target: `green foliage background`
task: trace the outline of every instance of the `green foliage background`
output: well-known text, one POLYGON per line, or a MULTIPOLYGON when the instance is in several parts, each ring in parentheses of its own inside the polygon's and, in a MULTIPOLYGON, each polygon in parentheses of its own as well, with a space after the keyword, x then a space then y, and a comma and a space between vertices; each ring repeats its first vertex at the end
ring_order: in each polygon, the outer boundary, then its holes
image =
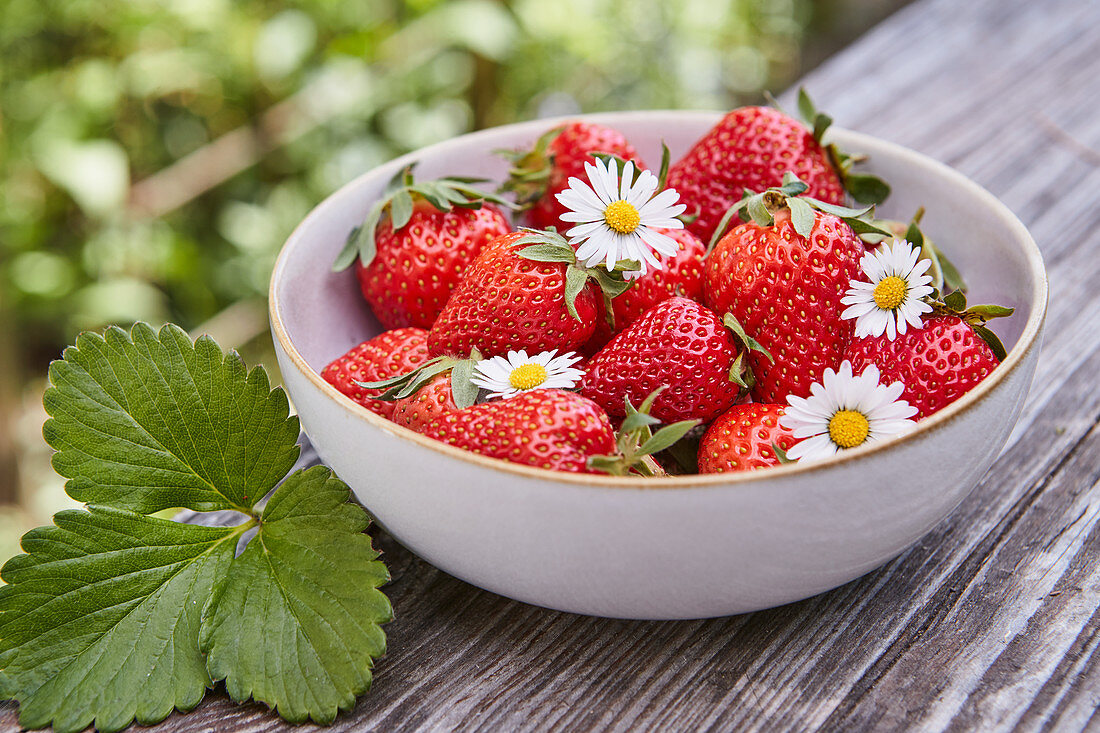
MULTIPOLYGON (((269 272, 280 243, 311 207, 346 181, 397 154, 480 127, 549 115, 615 109, 728 107, 759 100, 763 88, 782 89, 803 70, 805 54, 818 58, 900 1, 716 0, 312 0, 273 2, 255 0, 6 0, 0 7, 0 374, 0 502, 32 507, 44 486, 59 494, 37 431, 44 368, 80 330, 140 320, 211 330, 223 345, 252 348, 263 361, 267 336, 263 302, 269 272)), ((0 545, 12 534, 3 526, 26 524, 0 512, 0 545)), ((0 546, 0 559, 16 549, 0 546)))

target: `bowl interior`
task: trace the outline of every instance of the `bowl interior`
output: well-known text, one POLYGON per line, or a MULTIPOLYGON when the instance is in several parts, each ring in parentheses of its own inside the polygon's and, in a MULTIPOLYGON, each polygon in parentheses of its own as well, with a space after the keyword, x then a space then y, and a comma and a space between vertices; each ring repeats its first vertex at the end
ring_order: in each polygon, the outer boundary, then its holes
MULTIPOLYGON (((333 273, 330 267, 353 227, 358 226, 391 177, 410 162, 417 162, 417 177, 428 178, 451 174, 484 177, 498 182, 506 173, 507 163, 493 149, 526 147, 557 120, 537 120, 466 135, 424 149, 385 164, 361 176, 324 201, 302 222, 284 247, 272 277, 271 302, 273 317, 280 321, 291 346, 315 372, 354 345, 382 331, 361 295, 352 269, 333 273)), ((968 282, 971 303, 995 303, 1016 308, 1014 315, 995 321, 994 328, 1009 350, 1037 334, 1045 306, 1046 283, 1039 251, 1021 223, 993 196, 944 165, 899 146, 838 128, 830 136, 848 152, 870 155, 864 169, 882 176, 893 185, 893 195, 877 212, 880 217, 908 220, 920 205, 927 209, 921 226, 958 267, 968 282)), ((660 143, 666 142, 675 161, 721 117, 714 112, 630 112, 587 116, 592 120, 617 127, 633 142, 644 160, 654 165, 660 160, 660 143)))

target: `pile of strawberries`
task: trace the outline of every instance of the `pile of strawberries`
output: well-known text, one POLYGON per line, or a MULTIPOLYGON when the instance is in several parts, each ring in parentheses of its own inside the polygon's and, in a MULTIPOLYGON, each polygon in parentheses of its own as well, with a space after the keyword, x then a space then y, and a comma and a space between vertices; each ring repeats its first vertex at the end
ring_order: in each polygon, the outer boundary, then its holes
POLYGON ((745 106, 729 113, 673 165, 666 153, 658 174, 648 169, 621 132, 579 120, 553 128, 525 151, 501 151, 512 163, 510 178, 495 192, 484 191, 479 180, 457 177, 418 182, 410 169, 401 173, 351 236, 334 269, 353 267, 365 298, 386 331, 350 350, 323 369, 322 376, 350 399, 408 429, 483 455, 547 469, 644 476, 753 469, 792 460, 813 460, 903 432, 977 385, 1005 355, 985 321, 1012 311, 995 306, 966 307, 963 279, 917 224, 873 219, 873 207, 890 193, 883 181, 852 171, 858 160, 821 141, 829 120, 800 96, 804 124, 774 108, 745 106))

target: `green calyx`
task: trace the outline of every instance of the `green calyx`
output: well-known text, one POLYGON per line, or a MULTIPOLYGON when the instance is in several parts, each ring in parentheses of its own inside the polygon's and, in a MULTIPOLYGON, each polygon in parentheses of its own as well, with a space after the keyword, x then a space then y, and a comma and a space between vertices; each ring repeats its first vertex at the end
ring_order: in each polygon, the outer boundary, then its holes
POLYGON ((511 194, 515 201, 515 208, 520 211, 528 210, 546 194, 549 179, 554 163, 554 156, 549 151, 550 144, 562 133, 564 126, 552 129, 540 136, 532 148, 525 150, 515 150, 499 149, 493 152, 509 160, 511 164, 507 179, 496 191, 502 194, 511 194))
POLYGON ((663 427, 654 431, 654 427, 660 424, 660 420, 649 414, 656 397, 668 387, 664 385, 648 395, 639 407, 635 409, 628 396, 625 400, 626 416, 616 436, 618 453, 614 455, 591 456, 587 463, 589 468, 618 476, 634 475, 651 476, 665 475, 664 471, 651 456, 656 453, 671 448, 696 426, 700 424, 700 420, 684 420, 663 427))
POLYGON ((448 356, 436 357, 410 372, 383 380, 367 382, 356 382, 359 386, 368 389, 380 389, 384 392, 373 399, 385 401, 394 401, 411 396, 431 382, 438 375, 450 370, 451 396, 457 408, 464 409, 475 404, 480 390, 472 381, 475 364, 484 357, 474 348, 469 357, 464 359, 448 356))
POLYGON ((333 264, 333 271, 341 271, 351 266, 357 258, 364 265, 369 264, 377 254, 376 235, 377 229, 384 216, 388 216, 393 230, 398 232, 410 222, 416 199, 424 199, 440 212, 450 212, 456 208, 479 209, 487 202, 511 208, 512 204, 500 196, 476 188, 473 184, 484 183, 487 179, 463 177, 446 177, 428 181, 415 182, 413 174, 415 163, 406 167, 391 179, 382 197, 370 209, 363 224, 353 229, 350 233, 344 247, 333 264))
POLYGON ((799 235, 809 238, 814 224, 816 211, 836 216, 846 223, 856 235, 862 238, 866 235, 883 236, 892 236, 889 232, 876 225, 873 218, 874 205, 869 205, 859 208, 842 207, 802 195, 808 190, 808 185, 791 172, 784 173, 782 184, 756 194, 746 189, 741 200, 728 209, 712 236, 708 248, 708 253, 725 233, 735 215, 746 221, 751 220, 761 226, 773 226, 775 213, 783 209, 789 209, 792 226, 799 235))
POLYGON ((865 156, 853 156, 842 151, 833 143, 826 144, 823 140, 824 134, 833 121, 831 117, 817 109, 804 88, 800 88, 798 98, 799 112, 810 128, 814 137, 824 148, 845 189, 854 200, 862 204, 880 204, 888 197, 891 191, 890 186, 880 178, 869 174, 853 173, 852 169, 854 165, 865 160, 865 156))
POLYGON ((932 305, 933 309, 932 316, 945 315, 958 317, 970 326, 978 337, 985 341, 999 361, 1003 361, 1006 355, 1006 349, 994 332, 987 327, 987 322, 995 318, 1011 316, 1015 308, 989 304, 968 306, 965 294, 960 290, 955 290, 940 298, 938 292, 933 294, 932 305))
POLYGON ((774 365, 774 359, 770 352, 756 340, 747 334, 743 327, 732 313, 727 313, 723 319, 723 323, 734 335, 741 347, 737 356, 731 365, 729 372, 729 379, 737 384, 745 390, 751 389, 756 383, 755 377, 745 358, 750 351, 755 351, 762 354, 774 365))
POLYGON ((523 229, 526 234, 515 241, 513 247, 524 246, 516 254, 533 261, 565 264, 565 302, 567 310, 574 319, 582 321, 576 309, 576 300, 590 278, 598 285, 603 295, 610 326, 614 328, 611 300, 632 288, 633 282, 625 279, 625 273, 638 271, 642 265, 637 260, 620 260, 610 271, 601 266, 589 267, 577 259, 575 250, 564 237, 551 230, 523 229))

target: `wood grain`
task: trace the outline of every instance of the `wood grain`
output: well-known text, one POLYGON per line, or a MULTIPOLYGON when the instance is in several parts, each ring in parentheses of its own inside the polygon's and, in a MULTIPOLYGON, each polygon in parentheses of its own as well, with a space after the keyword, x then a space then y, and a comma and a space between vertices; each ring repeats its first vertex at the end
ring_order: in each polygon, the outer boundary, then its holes
MULTIPOLYGON (((399 617, 388 628, 391 652, 378 663, 374 689, 331 727, 335 730, 892 730, 1080 730, 1100 725, 1100 390, 1100 256, 1100 3, 1084 1, 920 0, 894 16, 805 79, 818 104, 844 125, 913 147, 950 164, 988 188, 1024 219, 1044 252, 1052 284, 1047 336, 1029 401, 1004 453, 958 510, 906 553, 875 572, 827 594, 769 611, 702 622, 627 622, 558 613, 502 599, 443 574, 378 534, 395 579, 387 588, 399 617)), ((234 705, 219 690, 191 714, 175 714, 153 731, 282 730, 290 728, 258 704, 234 705)), ((0 725, 15 726, 11 705, 0 709, 0 725)))

